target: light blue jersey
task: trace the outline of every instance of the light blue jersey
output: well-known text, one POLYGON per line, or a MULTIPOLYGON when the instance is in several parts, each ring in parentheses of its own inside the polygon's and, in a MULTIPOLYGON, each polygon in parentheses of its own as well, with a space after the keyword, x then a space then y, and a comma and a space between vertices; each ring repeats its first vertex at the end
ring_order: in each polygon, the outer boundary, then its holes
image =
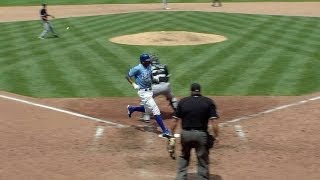
POLYGON ((151 66, 145 67, 141 64, 140 64, 130 69, 130 70, 128 74, 129 77, 134 77, 135 79, 135 83, 140 86, 140 88, 144 89, 145 88, 151 88, 152 82, 152 75, 151 66))

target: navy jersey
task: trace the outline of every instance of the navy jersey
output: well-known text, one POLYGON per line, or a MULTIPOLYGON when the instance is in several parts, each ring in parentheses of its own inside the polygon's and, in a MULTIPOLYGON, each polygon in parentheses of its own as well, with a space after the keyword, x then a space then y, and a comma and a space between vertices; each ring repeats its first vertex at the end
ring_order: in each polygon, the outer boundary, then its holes
POLYGON ((47 16, 48 16, 46 8, 42 8, 40 11, 40 16, 42 20, 46 21, 47 20, 47 16))

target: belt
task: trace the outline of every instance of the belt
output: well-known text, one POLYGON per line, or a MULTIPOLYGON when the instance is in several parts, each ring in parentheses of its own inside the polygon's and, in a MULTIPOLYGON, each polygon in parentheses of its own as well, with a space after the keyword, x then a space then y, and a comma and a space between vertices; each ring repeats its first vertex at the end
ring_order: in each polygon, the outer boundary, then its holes
POLYGON ((138 90, 148 91, 151 91, 153 89, 151 88, 142 88, 138 90))

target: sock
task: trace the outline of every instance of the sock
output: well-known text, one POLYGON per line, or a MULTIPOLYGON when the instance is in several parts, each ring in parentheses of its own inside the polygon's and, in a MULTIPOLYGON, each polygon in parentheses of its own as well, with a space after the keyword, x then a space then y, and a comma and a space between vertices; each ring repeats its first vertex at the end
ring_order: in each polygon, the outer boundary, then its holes
POLYGON ((144 106, 132 106, 132 109, 135 111, 141 112, 145 112, 145 110, 144 106))

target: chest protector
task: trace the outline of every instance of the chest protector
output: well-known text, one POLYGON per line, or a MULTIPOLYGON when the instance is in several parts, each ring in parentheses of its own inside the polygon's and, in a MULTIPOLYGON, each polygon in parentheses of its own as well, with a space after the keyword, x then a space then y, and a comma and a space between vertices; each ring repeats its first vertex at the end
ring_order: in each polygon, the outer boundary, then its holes
POLYGON ((167 66, 163 64, 152 64, 151 70, 152 70, 153 83, 158 84, 162 82, 168 82, 169 80, 168 74, 169 74, 167 66))

